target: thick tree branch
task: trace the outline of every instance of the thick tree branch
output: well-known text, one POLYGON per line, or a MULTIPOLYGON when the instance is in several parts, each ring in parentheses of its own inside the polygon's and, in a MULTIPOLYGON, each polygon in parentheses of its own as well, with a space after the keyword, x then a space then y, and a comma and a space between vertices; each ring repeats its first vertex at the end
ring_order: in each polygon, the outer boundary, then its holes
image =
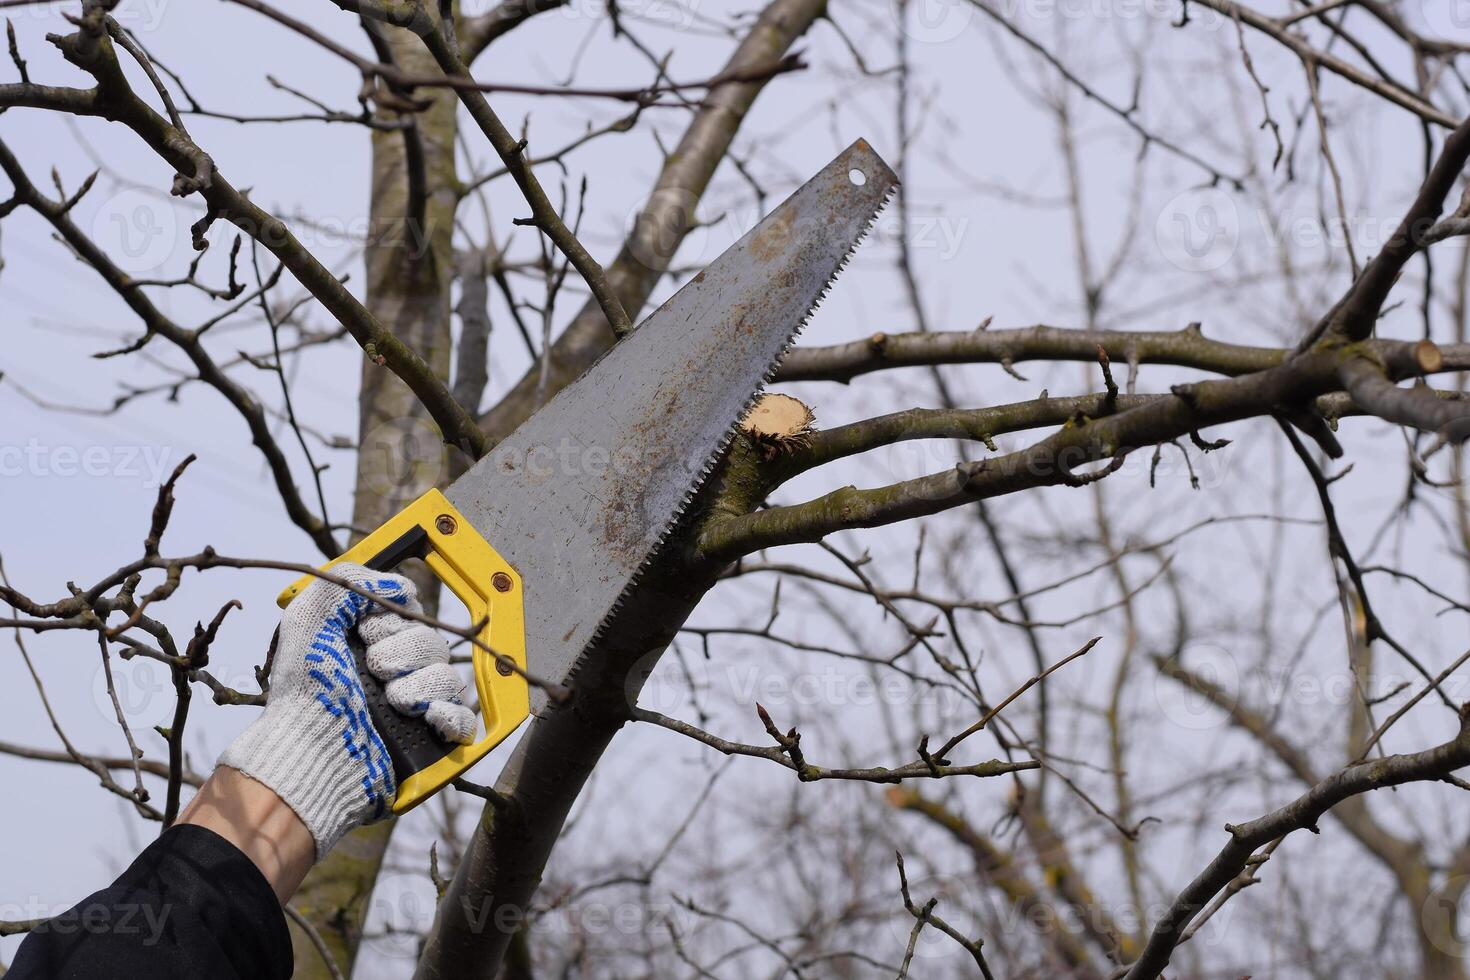
POLYGON ((1340 378, 1355 406, 1364 413, 1398 424, 1431 432, 1438 432, 1457 442, 1470 436, 1470 429, 1463 406, 1454 401, 1442 399, 1425 387, 1400 388, 1391 382, 1379 366, 1364 358, 1354 358, 1345 362, 1340 369, 1340 378))
POLYGON ((1109 396, 1106 392, 1072 397, 1045 398, 978 409, 910 409, 812 433, 808 443, 774 459, 772 468, 783 482, 796 474, 839 459, 903 441, 935 439, 954 439, 990 443, 994 436, 1046 426, 1064 424, 1073 419, 1111 414, 1110 409, 1125 410, 1171 396, 1150 394, 1109 396))
POLYGON ((899 367, 970 363, 998 363, 1006 366, 1023 361, 1096 361, 1100 346, 1113 361, 1182 365, 1231 376, 1263 370, 1281 362, 1285 352, 1271 348, 1245 346, 1207 339, 1196 324, 1177 331, 1089 331, 1039 325, 1016 329, 878 334, 862 340, 824 347, 798 347, 785 359, 776 376, 777 381, 827 380, 845 383, 862 374, 899 367))
MULTIPOLYGON (((1300 405, 1337 390, 1339 370, 1356 351, 1312 351, 1271 369, 1235 378, 1177 386, 1171 396, 1151 400, 1109 417, 1077 420, 1044 440, 1022 450, 883 487, 863 490, 848 486, 803 504, 768 508, 739 516, 717 515, 706 523, 697 539, 696 554, 704 560, 726 560, 776 545, 815 541, 840 529, 878 526, 938 512, 982 498, 999 496, 1034 487, 1067 484, 1095 478, 1095 472, 1080 476, 1075 467, 1101 460, 1116 462, 1131 451, 1184 437, 1212 425, 1274 413, 1279 406, 1300 405)), ((1423 373, 1419 361, 1425 351, 1420 345, 1383 343, 1380 353, 1390 372, 1423 373)), ((1470 412, 1462 402, 1444 401, 1462 412, 1470 412)))
MULTIPOLYGON (((1025 361, 1096 362, 1101 347, 1111 360, 1134 364, 1168 364, 1229 376, 1258 372, 1282 363, 1291 351, 1276 348, 1241 345, 1208 339, 1196 324, 1177 331, 1084 330, 1042 325, 1014 329, 876 334, 866 339, 822 347, 798 347, 787 356, 774 379, 779 382, 822 380, 846 383, 861 375, 885 369, 953 364, 997 363, 1007 367, 1025 361)), ((1405 366, 1417 362, 1413 346, 1386 340, 1387 348, 1372 348, 1377 357, 1394 359, 1393 370, 1406 377, 1405 366)), ((1438 348, 1450 368, 1470 368, 1470 345, 1451 345, 1438 348)))
POLYGON ((1383 305, 1409 260, 1428 244, 1428 235, 1443 210, 1445 199, 1461 176, 1470 157, 1470 118, 1466 118, 1448 137, 1438 157, 1419 189, 1415 199, 1380 252, 1369 262, 1332 315, 1327 328, 1351 340, 1362 340, 1372 333, 1383 305))

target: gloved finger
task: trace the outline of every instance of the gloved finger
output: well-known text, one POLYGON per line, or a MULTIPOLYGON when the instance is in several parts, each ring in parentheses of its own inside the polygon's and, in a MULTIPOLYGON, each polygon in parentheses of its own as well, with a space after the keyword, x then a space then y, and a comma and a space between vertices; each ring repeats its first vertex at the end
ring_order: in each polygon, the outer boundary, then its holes
POLYGON ((351 563, 340 563, 328 569, 331 574, 383 599, 384 603, 375 603, 363 595, 323 579, 317 579, 288 606, 284 620, 293 623, 309 623, 324 622, 333 629, 344 630, 353 626, 372 609, 416 600, 416 588, 411 580, 403 576, 374 570, 351 563))
POLYGON ((417 716, 424 714, 433 702, 461 702, 465 684, 458 672, 447 663, 435 663, 387 682, 385 692, 390 704, 401 713, 417 716))
POLYGON ((370 647, 381 640, 400 632, 416 627, 427 628, 420 622, 397 614, 397 610, 406 609, 411 612, 422 614, 423 610, 418 600, 412 597, 397 606, 386 606, 375 602, 358 624, 358 632, 365 645, 370 647))
POLYGON ((477 728, 475 713, 465 705, 442 701, 431 702, 425 714, 425 720, 439 735, 448 741, 460 744, 468 744, 473 741, 477 728))
POLYGON ((448 641, 432 627, 390 615, 371 619, 396 619, 409 625, 366 646, 366 660, 369 671, 381 680, 390 681, 404 677, 435 664, 447 665, 451 656, 448 641))

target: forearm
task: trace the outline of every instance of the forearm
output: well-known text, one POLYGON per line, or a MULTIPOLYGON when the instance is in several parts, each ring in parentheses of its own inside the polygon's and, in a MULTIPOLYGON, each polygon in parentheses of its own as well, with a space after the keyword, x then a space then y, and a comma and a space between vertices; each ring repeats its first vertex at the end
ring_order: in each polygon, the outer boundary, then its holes
POLYGON ((178 823, 197 825, 213 831, 232 843, 252 861, 270 884, 283 906, 296 891, 315 859, 315 842, 305 823, 271 789, 232 768, 218 766, 179 816, 178 823))

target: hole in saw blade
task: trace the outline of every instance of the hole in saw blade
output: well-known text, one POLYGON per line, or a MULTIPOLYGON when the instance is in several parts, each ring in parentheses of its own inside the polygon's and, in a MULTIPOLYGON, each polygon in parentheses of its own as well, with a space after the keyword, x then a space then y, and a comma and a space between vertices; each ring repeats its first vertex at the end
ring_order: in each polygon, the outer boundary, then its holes
POLYGON ((851 183, 857 186, 861 186, 865 185, 867 178, 863 171, 856 169, 849 170, 848 176, 851 183))

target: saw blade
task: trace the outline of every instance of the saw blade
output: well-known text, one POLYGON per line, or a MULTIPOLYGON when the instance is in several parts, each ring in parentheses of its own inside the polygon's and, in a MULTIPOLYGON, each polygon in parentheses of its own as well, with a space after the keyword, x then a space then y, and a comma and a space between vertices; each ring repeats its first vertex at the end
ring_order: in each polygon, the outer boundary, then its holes
MULTIPOLYGON (((854 143, 692 279, 574 382, 567 386, 445 491, 451 502, 518 571, 524 580, 528 669, 534 677, 565 684, 657 552, 709 475, 742 418, 896 187, 897 178, 866 142, 854 143)), ((539 714, 548 702, 544 690, 532 686, 532 710, 539 714)))

